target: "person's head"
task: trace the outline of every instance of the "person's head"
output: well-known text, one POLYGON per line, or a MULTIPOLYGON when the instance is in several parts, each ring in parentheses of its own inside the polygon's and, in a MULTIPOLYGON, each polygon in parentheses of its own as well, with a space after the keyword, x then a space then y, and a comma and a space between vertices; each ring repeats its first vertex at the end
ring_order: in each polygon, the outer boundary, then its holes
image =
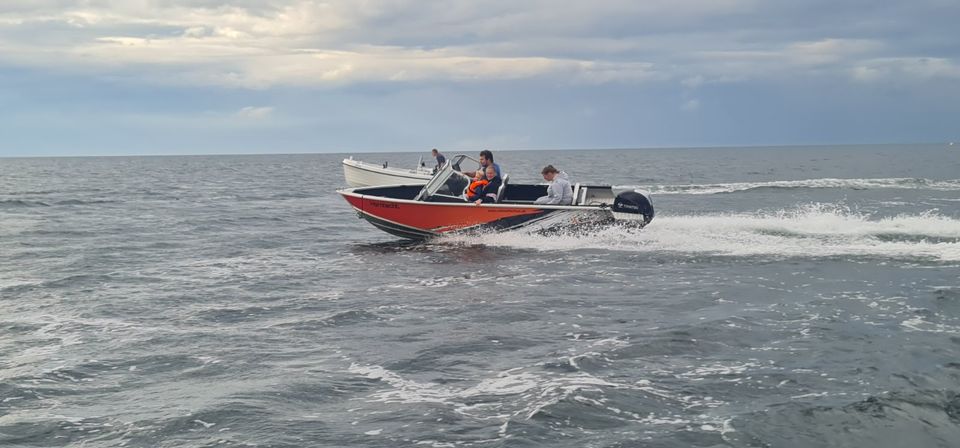
POLYGON ((480 152, 480 156, 479 162, 480 160, 481 165, 485 167, 493 164, 494 160, 492 152, 488 150, 484 150, 480 152))
POLYGON ((487 180, 492 179, 497 175, 495 167, 492 164, 487 166, 485 170, 487 180))
POLYGON ((548 181, 553 181, 559 171, 551 165, 546 165, 548 166, 544 167, 541 173, 544 179, 548 181))
POLYGON ((433 156, 437 156, 439 153, 439 152, 435 147, 433 150, 432 148, 432 152, 431 150, 433 156))

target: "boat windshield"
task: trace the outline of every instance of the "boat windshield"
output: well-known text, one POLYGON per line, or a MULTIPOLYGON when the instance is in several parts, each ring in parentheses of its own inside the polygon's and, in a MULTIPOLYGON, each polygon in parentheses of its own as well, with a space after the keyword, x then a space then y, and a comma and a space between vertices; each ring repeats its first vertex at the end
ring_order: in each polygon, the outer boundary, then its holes
POLYGON ((465 160, 469 160, 478 163, 477 161, 465 155, 457 155, 440 169, 423 188, 414 200, 425 200, 430 197, 436 195, 458 198, 460 198, 464 190, 469 184, 470 178, 460 172, 461 163, 465 160))

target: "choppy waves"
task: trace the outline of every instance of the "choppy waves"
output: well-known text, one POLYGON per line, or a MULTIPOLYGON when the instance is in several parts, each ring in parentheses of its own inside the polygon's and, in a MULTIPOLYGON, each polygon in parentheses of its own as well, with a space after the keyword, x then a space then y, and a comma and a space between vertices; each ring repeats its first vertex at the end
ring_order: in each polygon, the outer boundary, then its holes
MULTIPOLYGON (((712 435, 717 442, 723 434, 734 431, 727 420, 709 415, 705 411, 725 404, 715 398, 669 390, 648 379, 637 377, 605 378, 591 374, 589 370, 603 370, 599 365, 614 362, 609 357, 631 346, 627 340, 619 338, 593 340, 579 352, 544 363, 495 372, 478 381, 467 384, 442 384, 418 381, 378 365, 351 364, 348 371, 352 374, 380 382, 383 386, 362 400, 374 407, 389 405, 423 405, 442 406, 461 418, 485 423, 487 441, 509 439, 516 436, 522 439, 532 425, 583 433, 634 424, 642 426, 651 434, 658 432, 668 433, 679 428, 712 435), (593 368, 583 368, 579 363, 587 364, 593 368)), ((742 365, 714 370, 694 369, 685 373, 689 379, 704 380, 735 370, 738 375, 748 369, 742 365)), ((436 440, 425 439, 419 443, 437 446, 446 446, 436 440)), ((379 434, 382 428, 371 430, 379 434)))
MULTIPOLYGON (((871 164, 874 155, 781 162, 786 151, 757 162, 752 151, 715 156, 690 167, 685 157, 636 152, 596 158, 582 177, 648 184, 663 197, 657 218, 644 230, 614 226, 576 234, 531 235, 521 232, 449 237, 427 242, 403 242, 362 222, 333 191, 341 184, 340 156, 91 159, 51 165, 48 160, 9 163, 0 184, 0 272, 0 446, 424 446, 429 447, 578 446, 944 446, 960 437, 956 346, 960 333, 960 208, 960 182, 956 175, 960 159, 909 154, 871 164), (855 176, 869 178, 747 182, 771 172, 783 179, 855 176), (639 167, 679 167, 658 177, 637 172, 639 167), (699 185, 681 185, 688 166, 699 185), (713 170, 720 161, 735 170, 713 170)), ((582 153, 537 153, 530 160, 550 159, 560 166, 583 164, 582 153)))
POLYGON ((797 403, 786 404, 767 412, 758 412, 744 419, 741 425, 742 431, 731 435, 728 441, 735 446, 754 446, 758 439, 773 439, 779 437, 778 431, 783 427, 798 428, 792 434, 790 446, 917 446, 942 447, 953 446, 960 435, 960 427, 956 423, 960 418, 960 395, 952 391, 919 389, 915 391, 886 393, 869 397, 853 403, 838 405, 813 405, 797 403))

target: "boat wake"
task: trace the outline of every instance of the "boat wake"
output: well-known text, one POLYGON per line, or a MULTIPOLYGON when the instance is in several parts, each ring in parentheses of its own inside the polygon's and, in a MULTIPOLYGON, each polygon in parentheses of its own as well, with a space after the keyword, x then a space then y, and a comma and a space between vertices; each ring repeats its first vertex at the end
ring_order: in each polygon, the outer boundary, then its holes
POLYGON ((696 254, 742 257, 763 256, 782 258, 813 258, 842 256, 903 259, 918 261, 949 262, 960 261, 960 219, 939 215, 935 211, 878 218, 832 204, 811 204, 794 209, 770 212, 661 216, 650 226, 644 229, 616 226, 597 229, 585 233, 531 234, 520 231, 479 235, 444 236, 435 242, 448 244, 479 245, 548 251, 592 249, 639 252, 696 254))
POLYGON ((617 188, 639 188, 655 194, 702 195, 742 192, 764 189, 851 189, 855 190, 878 189, 918 189, 940 191, 960 191, 960 180, 937 180, 918 178, 873 178, 857 179, 822 178, 816 179, 728 183, 702 184, 655 185, 623 186, 617 188))

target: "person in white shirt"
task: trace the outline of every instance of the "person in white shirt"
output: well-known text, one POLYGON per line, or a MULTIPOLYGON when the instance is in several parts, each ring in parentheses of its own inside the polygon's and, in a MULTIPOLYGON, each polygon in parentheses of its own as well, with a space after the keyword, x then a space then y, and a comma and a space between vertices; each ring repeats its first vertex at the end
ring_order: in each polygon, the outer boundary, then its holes
POLYGON ((539 198, 535 202, 535 204, 550 205, 570 205, 573 201, 573 193, 571 185, 565 172, 558 171, 553 165, 548 165, 542 169, 542 175, 544 179, 550 182, 547 188, 547 195, 539 198))

